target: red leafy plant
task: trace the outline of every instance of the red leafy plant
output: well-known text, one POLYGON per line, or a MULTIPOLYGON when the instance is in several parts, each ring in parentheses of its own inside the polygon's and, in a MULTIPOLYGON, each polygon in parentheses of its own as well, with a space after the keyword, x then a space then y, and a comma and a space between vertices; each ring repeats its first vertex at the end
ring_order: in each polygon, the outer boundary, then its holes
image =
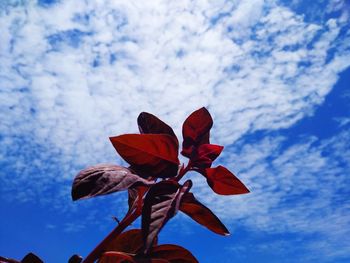
POLYGON ((196 171, 203 175, 214 192, 223 195, 243 194, 250 192, 238 178, 223 166, 212 167, 213 162, 223 150, 223 146, 210 144, 210 131, 213 125, 213 119, 206 108, 201 108, 190 115, 184 122, 182 131, 183 139, 181 154, 189 159, 187 165, 181 165, 178 158, 179 142, 172 128, 152 114, 143 112, 137 118, 140 134, 127 134, 109 138, 111 143, 122 158, 131 165, 127 168, 109 164, 102 164, 90 167, 81 171, 74 180, 72 190, 73 200, 88 198, 124 190, 128 191, 128 199, 129 209, 124 218, 118 225, 87 257, 83 262, 93 262, 97 259, 102 262, 198 262, 194 256, 186 249, 176 245, 157 245, 157 236, 169 219, 176 215, 179 210, 210 230, 220 235, 228 235, 229 231, 212 211, 197 200, 195 196, 191 191, 192 181, 188 180, 183 183, 179 182, 188 171, 196 171), (141 215, 141 229, 134 229, 121 233, 130 224, 141 215))
POLYGON ((223 146, 210 144, 210 131, 213 125, 213 120, 207 109, 203 107, 190 115, 183 124, 182 130, 183 140, 181 154, 189 159, 187 165, 181 164, 178 158, 179 142, 172 128, 152 114, 143 112, 137 118, 140 134, 126 134, 110 138, 111 143, 119 154, 130 166, 124 167, 112 164, 100 164, 86 168, 75 177, 72 187, 72 197, 74 201, 113 193, 124 190, 128 190, 128 204, 129 208, 125 216, 105 239, 84 259, 76 255, 72 256, 69 262, 81 262, 89 263, 97 261, 101 263, 116 262, 130 262, 134 263, 149 262, 155 263, 176 262, 193 263, 198 261, 188 250, 180 246, 168 244, 158 245, 158 235, 166 223, 180 211, 184 213, 203 226, 220 235, 228 235, 229 231, 214 213, 199 201, 191 191, 192 181, 187 179, 184 183, 179 182, 188 171, 196 171, 205 177, 209 186, 218 195, 232 195, 248 193, 248 189, 236 176, 223 166, 211 167, 214 161, 223 150, 223 146), (141 229, 124 230, 141 215, 141 229))

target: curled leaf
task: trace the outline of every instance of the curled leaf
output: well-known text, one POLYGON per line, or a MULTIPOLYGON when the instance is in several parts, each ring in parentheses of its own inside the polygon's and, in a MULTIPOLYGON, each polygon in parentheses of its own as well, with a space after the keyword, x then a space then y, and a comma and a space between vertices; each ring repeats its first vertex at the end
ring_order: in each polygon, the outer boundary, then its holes
POLYGON ((176 136, 172 128, 168 125, 155 116, 151 114, 146 112, 141 112, 137 119, 138 126, 141 134, 167 134, 176 138, 176 136))
POLYGON ((162 181, 152 186, 148 192, 145 198, 142 213, 142 228, 144 237, 145 249, 144 253, 148 253, 153 243, 153 241, 167 221, 176 214, 180 205, 181 200, 184 194, 188 192, 192 185, 192 181, 188 180, 181 187, 177 182, 173 181, 162 181))
POLYGON ((149 185, 153 183, 144 179, 137 175, 132 173, 129 169, 117 165, 109 164, 100 164, 93 166, 89 167, 79 172, 79 173, 75 178, 73 182, 72 189, 72 199, 75 200, 89 198, 101 195, 109 194, 114 192, 128 189, 130 187, 136 185, 134 184, 149 185))
POLYGON ((209 144, 209 140, 210 130, 213 124, 212 118, 210 114, 206 108, 203 107, 195 111, 187 118, 183 124, 182 132, 183 136, 183 148, 181 154, 189 158, 191 157, 193 150, 202 144, 209 144))
POLYGON ((218 234, 223 235, 229 235, 229 232, 222 222, 220 220, 212 211, 197 200, 192 193, 187 193, 183 196, 180 207, 180 210, 189 216, 198 223, 202 225, 212 231, 218 234))
POLYGON ((175 137, 165 134, 126 134, 121 136, 111 137, 110 139, 114 147, 124 160, 130 164, 132 169, 142 176, 147 177, 151 176, 164 178, 176 176, 179 164, 178 155, 178 143, 175 137))
POLYGON ((246 186, 232 173, 226 168, 222 166, 219 166, 215 168, 209 168, 205 169, 204 175, 206 176, 208 184, 213 190, 216 193, 222 195, 233 195, 249 193, 250 192, 246 186))

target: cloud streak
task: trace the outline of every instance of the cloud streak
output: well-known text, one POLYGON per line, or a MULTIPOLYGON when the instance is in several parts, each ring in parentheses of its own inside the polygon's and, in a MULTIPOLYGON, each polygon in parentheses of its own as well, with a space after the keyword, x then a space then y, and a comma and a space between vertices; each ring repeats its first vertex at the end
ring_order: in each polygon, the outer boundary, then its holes
POLYGON ((134 119, 141 110, 153 112, 166 119, 179 131, 181 122, 189 112, 203 105, 208 106, 216 119, 217 141, 230 144, 246 133, 262 129, 275 129, 288 127, 306 115, 311 115, 315 107, 321 103, 337 79, 337 74, 348 67, 349 53, 344 44, 340 44, 339 36, 342 25, 332 18, 323 25, 305 23, 302 18, 291 11, 272 2, 256 1, 252 4, 222 3, 213 4, 204 2, 197 6, 190 2, 172 3, 159 2, 140 5, 106 1, 102 3, 77 1, 73 3, 62 1, 47 7, 39 7, 30 3, 23 7, 10 8, 8 14, 0 16, 4 31, 1 43, 2 120, 1 132, 6 136, 20 135, 30 132, 37 143, 48 144, 60 151, 70 162, 87 163, 93 159, 87 152, 94 152, 100 156, 106 156, 106 145, 101 138, 120 133, 135 131, 134 119), (228 130, 227 123, 235 124, 228 130))

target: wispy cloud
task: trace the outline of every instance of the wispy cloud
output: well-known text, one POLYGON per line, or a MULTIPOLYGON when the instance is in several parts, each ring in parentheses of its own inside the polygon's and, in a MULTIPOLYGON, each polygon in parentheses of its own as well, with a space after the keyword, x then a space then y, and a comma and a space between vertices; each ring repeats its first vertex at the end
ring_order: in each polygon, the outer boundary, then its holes
POLYGON ((29 3, 23 7, 14 7, 0 17, 4 33, 1 39, 1 53, 2 117, 1 132, 6 138, 30 133, 36 143, 48 145, 53 149, 62 152, 62 156, 70 162, 86 164, 101 156, 106 157, 112 153, 104 139, 113 134, 136 131, 134 121, 138 113, 143 110, 154 112, 165 119, 179 131, 181 122, 190 111, 203 105, 208 106, 216 119, 217 140, 228 145, 249 131, 287 127, 311 112, 321 102, 337 80, 337 74, 349 65, 349 52, 339 40, 341 25, 334 19, 330 19, 323 25, 310 24, 303 21, 302 17, 272 2, 255 1, 248 4, 229 3, 213 4, 204 2, 198 5, 189 2, 140 4, 107 1, 103 2, 59 1, 45 8, 29 3))
MULTIPOLYGON (((298 12, 299 0, 288 6, 281 1, 183 1, 171 2, 163 1, 133 2, 107 1, 3 1, 0 16, 1 37, 0 42, 0 132, 1 194, 17 201, 36 201, 53 207, 71 209, 69 197, 70 180, 80 168, 100 162, 120 162, 108 141, 108 136, 137 131, 136 118, 140 111, 148 111, 157 115, 175 128, 176 133, 180 136, 181 124, 189 113, 202 106, 208 107, 214 118, 213 142, 228 145, 234 154, 223 158, 227 164, 236 163, 235 169, 252 190, 252 194, 243 197, 225 198, 223 204, 213 195, 202 195, 207 203, 217 203, 214 209, 228 221, 241 219, 248 225, 266 231, 299 231, 319 234, 325 237, 322 242, 309 244, 326 252, 336 238, 342 249, 336 253, 350 253, 345 249, 348 233, 347 205, 343 196, 349 157, 345 132, 325 141, 310 137, 304 141, 283 149, 283 143, 288 138, 272 136, 253 143, 246 142, 245 135, 260 131, 274 131, 291 126, 306 116, 310 116, 323 101, 338 79, 338 74, 350 65, 350 42, 346 1, 331 1, 325 15, 316 22, 298 12), (226 209, 226 202, 233 202, 235 209, 226 209), (325 229, 326 221, 336 222, 325 229), (341 16, 333 15, 341 10, 341 16)), ((205 183, 198 177, 199 186, 205 183)))
MULTIPOLYGON (((313 237, 303 241, 303 249, 309 252, 308 257, 315 259, 321 255, 330 260, 337 257, 348 256, 350 252, 348 248, 350 223, 349 213, 350 205, 347 199, 349 192, 346 186, 350 183, 348 175, 350 171, 349 130, 340 133, 331 138, 322 140, 310 137, 288 147, 283 147, 283 143, 286 138, 266 138, 251 144, 242 141, 231 150, 237 154, 230 153, 229 157, 225 158, 225 163, 233 167, 252 191, 248 196, 226 197, 218 197, 205 188, 200 188, 202 199, 229 223, 236 224, 240 222, 250 228, 271 234, 288 233, 313 237)), ((197 180, 204 182, 203 177, 197 180)), ((264 249, 265 243, 259 248, 264 249)))

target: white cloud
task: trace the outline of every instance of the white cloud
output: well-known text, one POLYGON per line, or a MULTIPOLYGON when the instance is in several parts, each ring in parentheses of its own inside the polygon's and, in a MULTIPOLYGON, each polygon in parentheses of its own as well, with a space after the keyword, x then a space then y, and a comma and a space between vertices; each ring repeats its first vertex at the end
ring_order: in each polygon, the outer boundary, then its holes
MULTIPOLYGON (((266 138, 251 144, 240 142, 233 148, 234 155, 224 157, 224 162, 228 164, 230 169, 234 170, 251 191, 250 195, 228 197, 218 196, 212 193, 210 189, 201 186, 196 189, 200 194, 199 199, 203 201, 217 213, 226 222, 235 226, 238 222, 260 232, 266 232, 270 234, 283 233, 291 233, 315 237, 304 241, 304 249, 308 251, 318 251, 317 258, 321 254, 329 259, 348 255, 350 252, 348 248, 350 223, 348 211, 350 207, 347 201, 350 168, 349 164, 350 156, 348 137, 350 131, 344 131, 328 139, 320 140, 312 137, 286 148, 283 146, 285 138, 266 138)), ((195 179, 205 186, 204 179, 199 177, 195 179)), ((307 253, 311 256, 317 254, 307 253)))
POLYGON ((337 74, 349 65, 349 51, 343 50, 330 61, 326 62, 327 53, 333 47, 341 27, 332 19, 324 26, 304 23, 302 18, 289 10, 270 2, 257 1, 250 3, 215 4, 204 2, 196 5, 185 1, 174 4, 164 2, 141 4, 107 1, 101 2, 63 1, 49 7, 41 8, 29 3, 26 8, 13 8, 0 19, 4 33, 1 40, 2 98, 4 102, 2 133, 8 135, 13 133, 14 120, 21 120, 17 125, 20 134, 30 130, 38 144, 48 143, 68 157, 74 151, 80 154, 74 157, 76 162, 85 164, 95 160, 85 152, 92 151, 101 156, 106 156, 107 139, 108 135, 136 131, 135 118, 141 110, 150 111, 164 118, 180 132, 180 124, 189 112, 204 105, 209 107, 216 119, 217 141, 228 145, 249 131, 287 127, 311 112, 323 99, 337 80, 337 74), (22 94, 17 91, 24 86, 30 92, 22 94), (290 50, 283 50, 290 45, 299 45, 290 50), (310 65, 306 67, 298 65, 306 61, 310 65), (29 117, 30 108, 36 113, 29 117), (308 49, 306 45, 312 45, 314 49, 308 49), (216 11, 208 12, 213 6, 216 11), (95 62, 99 67, 91 67, 95 62), (6 107, 16 107, 11 111, 6 107))
MULTIPOLYGON (((1 176, 10 194, 22 184, 31 185, 13 198, 37 201, 43 192, 50 192, 55 182, 66 183, 56 194, 61 197, 69 193, 68 185, 77 169, 100 162, 113 161, 116 155, 109 143, 108 136, 124 133, 137 132, 136 117, 142 110, 154 113, 175 128, 179 136, 182 122, 191 111, 206 105, 214 117, 213 142, 229 145, 241 139, 245 134, 259 130, 273 130, 289 127, 304 117, 310 115, 323 101, 338 79, 338 74, 350 65, 349 42, 341 32, 349 32, 343 20, 332 18, 318 24, 305 20, 303 16, 273 1, 230 2, 220 1, 178 1, 169 3, 165 1, 131 2, 107 1, 60 1, 48 7, 39 7, 32 1, 27 1, 22 5, 9 4, 0 16, 1 37, 0 42, 0 133, 2 137, 1 160, 7 166, 1 176)), ((254 190, 251 195, 237 198, 236 209, 226 213, 226 218, 244 219, 248 224, 267 230, 317 231, 329 237, 329 229, 322 233, 322 218, 314 218, 314 224, 310 227, 310 204, 313 209, 321 209, 330 221, 334 219, 326 208, 336 194, 332 191, 333 175, 337 173, 335 159, 322 156, 323 145, 315 147, 312 140, 292 147, 278 156, 281 138, 262 140, 258 145, 244 145, 232 161, 240 160, 239 169, 244 180, 254 190), (311 190, 311 195, 322 187, 319 195, 299 199, 299 203, 289 206, 288 198, 311 190), (314 174, 322 171, 324 177, 317 181, 314 174), (287 208, 280 214, 278 209, 285 201, 287 208)), ((347 224, 340 219, 345 210, 333 211, 340 224, 347 224)), ((339 175, 336 187, 341 187, 345 179, 339 175)), ((215 208, 219 214, 227 212, 223 205, 215 208)), ((207 203, 215 200, 207 198, 207 203)))

